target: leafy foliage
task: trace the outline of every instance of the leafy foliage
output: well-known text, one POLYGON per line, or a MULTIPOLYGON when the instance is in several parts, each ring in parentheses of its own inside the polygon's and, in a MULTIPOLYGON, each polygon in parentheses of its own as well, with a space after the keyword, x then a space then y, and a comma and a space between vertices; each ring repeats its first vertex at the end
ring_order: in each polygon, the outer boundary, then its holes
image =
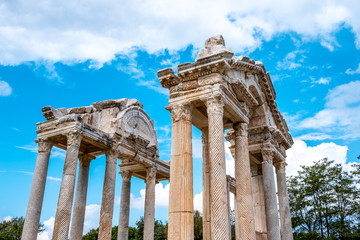
MULTIPOLYGON (((316 162, 311 166, 302 166, 302 170, 298 172, 298 176, 293 176, 288 179, 289 195, 294 233, 294 239, 359 239, 359 207, 360 193, 357 187, 357 175, 360 171, 347 172, 343 170, 341 165, 329 160, 326 158, 316 162)), ((355 169, 360 170, 358 164, 355 169)))
MULTIPOLYGON (((9 221, 5 221, 5 220, 0 223, 0 240, 16 240, 21 239, 22 229, 23 231, 24 221, 25 221, 23 217, 15 217, 9 221)), ((42 226, 40 223, 38 232, 42 232, 44 230, 43 228, 43 224, 42 226)))

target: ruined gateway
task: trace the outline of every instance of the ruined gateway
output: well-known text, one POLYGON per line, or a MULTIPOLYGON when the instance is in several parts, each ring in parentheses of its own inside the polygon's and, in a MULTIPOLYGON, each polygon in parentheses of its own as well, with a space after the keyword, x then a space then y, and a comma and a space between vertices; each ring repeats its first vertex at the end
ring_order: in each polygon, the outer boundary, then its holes
POLYGON ((161 85, 169 90, 169 105, 165 108, 170 111, 172 122, 171 162, 159 160, 158 144, 153 122, 144 111, 141 103, 134 99, 125 99, 101 101, 86 107, 65 108, 55 109, 47 106, 42 109, 46 121, 37 124, 37 132, 38 154, 22 236, 22 240, 31 240, 36 239, 41 212, 50 154, 53 146, 66 150, 66 155, 55 220, 53 239, 82 239, 90 162, 98 156, 106 154, 106 165, 101 208, 98 239, 111 239, 111 234, 117 166, 119 158, 122 181, 118 240, 128 239, 131 176, 137 177, 146 181, 146 189, 144 219, 144 240, 154 240, 155 186, 158 181, 170 180, 168 239, 175 240, 188 240, 194 238, 193 201, 192 125, 201 130, 203 145, 203 239, 226 240, 231 239, 229 196, 231 191, 235 196, 235 219, 236 239, 248 239, 289 240, 293 239, 285 172, 286 162, 286 151, 293 143, 285 121, 279 111, 275 101, 276 95, 269 75, 261 62, 257 62, 245 56, 234 56, 233 52, 225 47, 225 42, 222 36, 215 36, 206 41, 205 48, 200 51, 194 63, 185 63, 178 66, 176 75, 170 68, 159 71, 158 76, 161 85), (226 175, 224 136, 231 144, 230 149, 235 161, 235 178, 226 175), (79 162, 78 176, 75 174, 79 162), (274 171, 273 165, 276 170, 276 184, 274 171), (75 192, 75 180, 78 186, 75 192))

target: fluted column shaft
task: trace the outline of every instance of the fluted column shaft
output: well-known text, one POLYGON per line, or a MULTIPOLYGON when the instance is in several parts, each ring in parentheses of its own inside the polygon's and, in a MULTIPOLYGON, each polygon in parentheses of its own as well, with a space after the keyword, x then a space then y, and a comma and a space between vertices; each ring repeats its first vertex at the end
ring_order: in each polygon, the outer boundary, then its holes
POLYGON ((177 240, 190 240, 194 238, 194 226, 193 213, 194 209, 193 204, 193 170, 192 147, 192 132, 191 113, 190 106, 186 105, 171 105, 172 129, 172 142, 171 151, 170 174, 169 214, 168 233, 168 239, 177 240))
POLYGON ((27 240, 31 240, 36 239, 38 231, 43 201, 44 192, 45 188, 49 162, 50 154, 52 146, 51 142, 39 138, 38 143, 38 154, 33 177, 29 200, 21 239, 27 240))
POLYGON ((118 240, 128 240, 129 222, 130 201, 130 196, 131 190, 130 192, 131 186, 131 172, 129 171, 121 171, 122 179, 121 197, 120 208, 119 224, 118 229, 118 240))
POLYGON ((86 203, 88 184, 89 171, 90 161, 95 158, 87 154, 80 157, 79 162, 79 168, 77 182, 74 205, 73 214, 71 225, 70 236, 70 240, 77 240, 82 238, 84 223, 85 213, 86 207, 86 203))
POLYGON ((144 214, 144 240, 153 240, 154 238, 154 234, 155 212, 155 196, 156 174, 156 168, 154 167, 150 167, 152 168, 147 168, 146 185, 145 201, 144 214))
POLYGON ((286 239, 291 240, 293 239, 292 226, 290 208, 289 204, 288 189, 286 183, 286 162, 275 163, 277 179, 278 193, 279 202, 280 224, 281 226, 280 230, 281 234, 281 239, 286 239))
POLYGON ((217 240, 220 239, 226 239, 230 235, 229 230, 229 218, 227 196, 226 170, 225 161, 224 136, 223 116, 224 106, 221 97, 213 97, 206 100, 208 118, 209 136, 209 148, 210 182, 210 202, 211 210, 210 208, 211 216, 211 239, 217 240))
POLYGON ((70 221, 73 202, 75 182, 76 177, 77 163, 78 155, 82 137, 80 132, 70 132, 67 137, 67 149, 62 179, 61 184, 59 197, 54 227, 53 236, 53 240, 68 240, 70 221))
POLYGON ((277 198, 276 193, 274 173, 273 164, 273 158, 271 150, 263 150, 262 153, 263 157, 262 168, 263 176, 264 190, 265 204, 266 216, 266 220, 268 240, 281 240, 280 233, 280 228, 278 215, 277 198))
POLYGON ((237 206, 237 221, 239 234, 235 239, 242 240, 255 240, 256 238, 253 203, 252 192, 251 172, 250 165, 248 142, 248 136, 247 132, 248 128, 246 123, 240 123, 234 125, 235 142, 235 167, 236 189, 236 199, 235 203, 237 206))
POLYGON ((106 153, 106 165, 104 181, 103 190, 102 201, 100 215, 100 219, 98 239, 105 240, 111 240, 112 224, 113 213, 114 203, 115 191, 116 173, 116 169, 117 159, 118 155, 116 151, 111 150, 106 153))
POLYGON ((203 206, 203 213, 202 211, 203 217, 203 239, 206 240, 210 240, 211 238, 210 214, 210 172, 209 157, 208 136, 208 128, 204 128, 203 130, 202 128, 202 142, 203 150, 202 154, 203 160, 203 206))

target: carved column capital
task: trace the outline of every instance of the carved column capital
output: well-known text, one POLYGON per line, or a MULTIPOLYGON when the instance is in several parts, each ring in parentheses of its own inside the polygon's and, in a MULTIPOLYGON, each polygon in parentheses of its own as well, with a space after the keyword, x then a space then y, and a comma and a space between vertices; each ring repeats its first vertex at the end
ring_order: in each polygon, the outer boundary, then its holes
POLYGON ((271 163, 272 165, 273 161, 273 155, 274 155, 272 150, 270 149, 262 149, 261 152, 263 157, 263 161, 266 162, 271 163))
POLYGON ((285 173, 287 164, 285 161, 280 161, 282 162, 278 162, 274 164, 275 168, 276 168, 276 172, 281 173, 285 173))
POLYGON ((205 101, 207 108, 207 112, 208 114, 215 113, 223 114, 224 110, 224 102, 221 96, 213 96, 215 97, 210 97, 205 100, 205 101))
POLYGON ((106 162, 111 161, 115 161, 115 164, 118 157, 119 153, 115 150, 113 149, 109 149, 111 150, 106 151, 106 162))
POLYGON ((172 122, 176 122, 181 120, 186 121, 190 121, 192 120, 191 111, 191 106, 188 104, 177 104, 172 106, 171 105, 170 113, 172 120, 172 122))
POLYGON ((89 167, 90 165, 91 160, 95 159, 96 157, 89 154, 84 154, 80 156, 79 159, 79 163, 80 167, 89 167))
POLYGON ((120 173, 122 176, 122 181, 125 182, 130 182, 131 180, 132 172, 127 170, 123 170, 125 171, 120 171, 120 173))
POLYGON ((150 167, 146 168, 146 174, 147 172, 146 178, 146 182, 150 181, 155 178, 156 178, 156 175, 157 171, 156 167, 150 167))
POLYGON ((70 131, 67 135, 67 145, 69 146, 74 145, 78 147, 80 147, 81 142, 82 138, 82 136, 81 132, 77 131, 70 131))
POLYGON ((36 141, 38 144, 38 152, 41 153, 46 153, 51 151, 53 144, 52 142, 46 139, 40 139, 42 138, 36 140, 36 141))
POLYGON ((243 136, 247 137, 248 135, 248 124, 246 123, 235 123, 233 127, 235 134, 236 137, 241 136, 243 136))

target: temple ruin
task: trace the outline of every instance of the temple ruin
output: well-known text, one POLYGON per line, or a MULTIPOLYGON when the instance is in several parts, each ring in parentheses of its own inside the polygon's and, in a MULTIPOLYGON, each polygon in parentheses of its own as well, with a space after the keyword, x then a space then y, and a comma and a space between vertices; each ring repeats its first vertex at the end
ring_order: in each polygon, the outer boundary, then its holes
POLYGON ((201 131, 203 147, 203 240, 226 240, 231 238, 230 213, 230 193, 235 194, 235 239, 268 240, 293 240, 289 203, 285 172, 286 162, 286 151, 294 143, 285 121, 278 109, 275 101, 276 96, 270 76, 262 63, 245 56, 235 56, 231 50, 225 47, 225 42, 222 36, 215 36, 206 41, 205 48, 200 51, 194 63, 179 64, 176 75, 170 67, 158 72, 158 77, 162 87, 169 89, 169 104, 166 108, 170 113, 172 122, 171 157, 170 161, 159 160, 159 148, 153 122, 143 109, 141 103, 134 99, 108 100, 94 103, 88 107, 62 108, 44 107, 42 111, 46 121, 37 124, 37 132, 38 154, 22 236, 22 240, 35 240, 37 236, 51 150, 53 146, 66 150, 65 162, 58 201, 53 236, 54 240, 80 240, 83 232, 90 163, 100 155, 106 155, 106 163, 100 217, 98 239, 107 240, 111 239, 117 165, 122 176, 121 197, 118 231, 118 240, 128 240, 131 176, 143 179, 146 183, 144 218, 144 240, 154 240, 155 186, 158 181, 170 180, 168 231, 168 240, 194 240, 194 227, 192 133, 193 125, 201 131), (230 150, 234 158, 236 178, 226 175, 225 156, 225 139, 230 142, 230 150))

